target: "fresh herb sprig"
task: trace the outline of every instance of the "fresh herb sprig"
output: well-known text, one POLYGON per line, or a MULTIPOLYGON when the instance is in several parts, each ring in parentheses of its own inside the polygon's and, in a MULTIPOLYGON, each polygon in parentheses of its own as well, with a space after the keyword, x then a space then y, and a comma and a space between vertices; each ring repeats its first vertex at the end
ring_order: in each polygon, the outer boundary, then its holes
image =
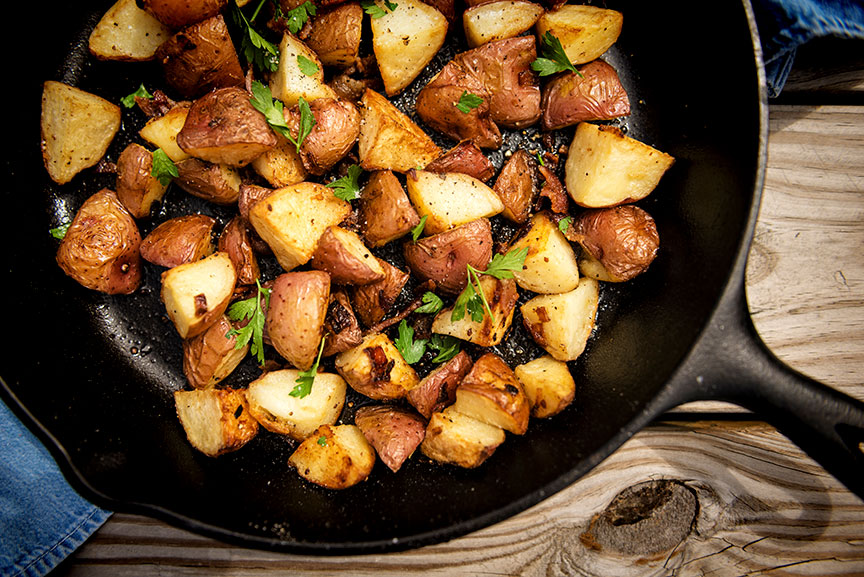
POLYGON ((431 291, 426 291, 421 298, 422 305, 415 309, 416 313, 434 314, 440 311, 443 307, 443 300, 431 291))
POLYGON ((281 13, 281 9, 276 1, 277 10, 285 21, 288 29, 293 34, 297 34, 311 17, 316 15, 316 6, 311 1, 307 0, 306 2, 290 10, 285 13, 281 13))
POLYGON ((575 66, 570 61, 559 39, 547 30, 541 39, 541 56, 531 63, 531 68, 541 76, 547 76, 565 71, 570 71, 582 77, 583 76, 575 66))
POLYGON ((297 139, 292 135, 284 115, 284 106, 281 101, 272 97, 272 92, 268 86, 259 81, 253 81, 251 85, 252 95, 250 101, 255 108, 264 115, 271 128, 294 144, 298 153, 305 139, 315 125, 316 121, 307 101, 301 97, 298 102, 298 108, 300 112, 300 124, 297 139))
POLYGON ((310 394, 314 383, 314 379, 317 373, 323 351, 325 341, 326 337, 322 337, 319 347, 317 357, 313 365, 307 371, 301 371, 295 381, 296 385, 289 393, 289 395, 298 398, 304 398, 310 394))
POLYGON ((236 24, 242 31, 241 49, 248 63, 263 71, 274 71, 278 69, 280 55, 278 47, 266 39, 253 28, 252 23, 266 0, 261 0, 252 16, 248 19, 236 3, 232 13, 236 24))
POLYGON ((468 114, 472 110, 478 108, 483 103, 483 99, 475 94, 467 92, 467 90, 461 94, 458 102, 454 103, 454 106, 463 113, 468 114))
POLYGON ((366 14, 370 15, 371 18, 376 19, 383 17, 389 12, 395 11, 398 6, 398 4, 389 0, 383 0, 383 3, 386 9, 381 7, 373 0, 361 0, 361 6, 366 14))
POLYGON ((346 175, 327 184, 326 186, 332 188, 336 197, 343 200, 348 201, 354 200, 360 197, 360 191, 359 178, 362 173, 362 169, 359 165, 353 164, 348 169, 346 175))
POLYGON ((563 218, 558 222, 558 228, 562 233, 566 233, 572 221, 572 216, 567 216, 563 218))
POLYGON ((163 186, 167 186, 173 179, 179 177, 179 171, 176 165, 162 148, 157 148, 152 154, 151 176, 157 179, 163 186))
POLYGON ((298 53, 297 57, 297 61, 298 67, 303 74, 307 76, 312 77, 316 75, 320 70, 318 64, 312 60, 298 53))
POLYGON ((428 215, 423 215, 420 219, 419 223, 413 228, 411 232, 412 239, 415 244, 422 234, 423 230, 424 230, 428 215))
POLYGON ((428 346, 439 353, 431 361, 435 363, 443 363, 448 361, 457 355, 461 349, 461 343, 460 339, 449 335, 437 334, 433 334, 428 346))
POLYGON ((414 329, 407 324, 406 320, 403 319, 398 326, 398 335, 394 342, 397 349, 405 361, 409 364, 413 364, 419 361, 425 353, 427 341, 426 339, 414 339, 414 329))
POLYGON ((71 221, 50 229, 49 230, 49 234, 57 240, 63 240, 65 237, 71 225, 71 221))
POLYGON ((246 325, 238 329, 233 329, 226 333, 226 339, 236 335, 235 349, 240 349, 251 341, 250 350, 260 364, 264 363, 263 331, 271 290, 262 286, 256 278, 257 292, 253 297, 233 303, 229 308, 227 313, 230 320, 236 322, 248 320, 246 325), (261 303, 263 298, 264 307, 261 303))
POLYGON ((481 271, 468 264, 466 265, 468 274, 468 283, 457 298, 451 313, 451 320, 455 322, 463 319, 467 311, 474 322, 482 322, 485 311, 494 323, 495 318, 481 285, 480 280, 480 275, 488 275, 498 279, 504 279, 513 278, 513 272, 521 270, 528 252, 528 246, 520 249, 514 249, 505 254, 496 254, 485 270, 481 271))
POLYGON ((121 99, 121 104, 127 108, 131 108, 135 106, 136 102, 136 97, 139 97, 147 99, 152 99, 153 95, 146 89, 142 82, 139 87, 133 92, 129 94, 121 99))

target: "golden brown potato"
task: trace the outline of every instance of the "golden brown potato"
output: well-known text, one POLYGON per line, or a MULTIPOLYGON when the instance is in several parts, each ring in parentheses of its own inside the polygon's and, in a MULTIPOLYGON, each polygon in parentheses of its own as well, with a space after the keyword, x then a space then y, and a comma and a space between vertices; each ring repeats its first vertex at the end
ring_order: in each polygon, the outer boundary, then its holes
POLYGON ((209 216, 200 214, 194 214, 173 218, 162 222, 141 241, 140 252, 143 259, 156 265, 168 268, 199 260, 213 253, 214 245, 212 236, 214 227, 216 223, 215 219, 209 216))
POLYGON ((335 91, 325 83, 324 69, 316 53, 304 42, 297 37, 286 31, 279 46, 280 55, 278 69, 270 76, 269 85, 273 97, 281 101, 287 109, 298 104, 301 97, 309 103, 319 98, 336 98, 335 91), (299 64, 301 57, 313 63, 318 68, 314 74, 309 75, 305 73, 299 64))
POLYGON ((312 19, 308 32, 303 38, 306 43, 318 56, 323 65, 341 68, 345 68, 354 63, 358 56, 362 34, 363 10, 359 2, 346 2, 320 12, 312 19))
POLYGON ((520 307, 524 325, 536 343, 557 360, 565 362, 574 360, 581 355, 594 328, 597 309, 599 301, 599 289, 597 281, 590 278, 582 277, 577 288, 566 293, 535 296, 520 307))
POLYGON ((228 376, 245 357, 249 349, 249 344, 237 347, 236 335, 228 335, 235 327, 227 317, 223 315, 220 319, 205 331, 197 336, 183 341, 183 370, 189 384, 196 389, 211 388, 228 376))
POLYGON ((499 279, 486 275, 481 275, 480 284, 494 317, 490 317, 486 311, 481 322, 472 321, 471 314, 466 314, 462 319, 454 321, 452 317, 452 307, 444 309, 437 314, 433 322, 432 329, 433 333, 449 335, 481 346, 488 347, 500 344, 511 324, 518 296, 517 283, 512 279, 499 279))
POLYGON ((174 395, 176 411, 190 444, 195 448, 208 456, 215 457, 239 449, 256 436, 259 429, 258 422, 249 414, 244 389, 219 389, 211 388, 186 391, 176 391, 174 395))
POLYGON ((277 134, 277 142, 276 146, 266 151, 254 159, 251 164, 252 168, 273 187, 278 188, 298 183, 305 180, 307 173, 300 155, 297 151, 296 145, 283 136, 277 134))
POLYGON ((241 86, 244 82, 244 75, 226 24, 221 14, 216 14, 206 19, 187 26, 172 36, 157 49, 156 57, 161 64, 166 82, 184 98, 191 99, 199 97, 216 88, 241 86))
POLYGON ((518 149, 511 156, 501 170, 494 184, 493 189, 499 197, 504 205, 503 216, 511 221, 521 224, 527 221, 530 211, 538 192, 536 163, 529 153, 522 149, 518 149))
POLYGON ((354 390, 370 398, 377 400, 395 400, 404 398, 410 390, 417 386, 419 380, 415 371, 402 357, 395 345, 384 333, 373 333, 364 337, 362 343, 354 348, 339 354, 335 360, 336 370, 354 390))
POLYGON ((181 102, 175 104, 164 114, 150 118, 138 133, 142 138, 156 148, 161 148, 172 161, 177 163, 190 156, 178 146, 176 140, 178 134, 184 126, 190 107, 190 102, 181 102))
POLYGON ((351 293, 355 311, 358 317, 366 327, 370 327, 384 318, 395 302, 410 277, 408 273, 401 270, 381 259, 381 264, 386 275, 384 279, 370 284, 353 287, 351 293))
POLYGON ((347 425, 323 425, 304 441, 298 447, 290 457, 288 463, 295 468, 300 476, 313 483, 329 489, 346 489, 366 479, 371 472, 375 462, 374 450, 357 426, 347 425))
POLYGON ((509 250, 528 249, 521 271, 514 271, 514 277, 518 285, 522 288, 536 293, 545 294, 563 293, 575 289, 579 282, 579 267, 576 255, 567 239, 559 229, 557 224, 546 212, 540 212, 533 215, 509 245, 509 250))
POLYGON ((161 298, 165 306, 168 315, 182 339, 191 338, 200 334, 216 323, 225 312, 232 298, 236 281, 236 274, 230 258, 227 254, 218 251, 203 259, 173 267, 162 273, 161 280, 161 298))
POLYGON ((266 315, 265 328, 271 343, 278 352, 295 367, 302 370, 308 370, 315 362, 323 333, 323 327, 329 302, 330 288, 330 277, 326 272, 316 271, 293 271, 278 275, 272 286, 269 305, 266 315))
POLYGON ((190 157, 176 164, 179 175, 174 180, 180 188, 192 195, 220 205, 230 205, 236 203, 239 197, 239 191, 241 180, 239 173, 233 168, 224 164, 218 164, 190 157))
POLYGON ((523 0, 494 0, 469 7, 463 12, 462 24, 469 47, 474 47, 489 42, 517 36, 531 29, 544 10, 541 5, 523 0))
POLYGON ((355 414, 355 423, 372 446, 383 463, 393 472, 397 472, 406 460, 410 458, 425 436, 426 421, 415 413, 406 409, 390 405, 368 405, 358 409, 355 414))
POLYGON ((363 229, 364 238, 370 247, 380 247, 391 241, 406 235, 419 224, 420 219, 396 176, 390 170, 382 170, 371 173, 362 191, 359 203, 359 220, 363 229))
POLYGON ((423 232, 428 235, 436 234, 477 219, 492 217, 502 212, 504 206, 497 194, 486 184, 466 174, 460 173, 436 173, 420 170, 410 172, 406 179, 406 187, 408 195, 421 218, 427 216, 423 232))
POLYGON ((476 468, 486 461, 505 440, 505 433, 503 429, 485 423, 456 411, 451 406, 440 412, 434 412, 428 424, 424 440, 421 444, 421 451, 428 457, 438 462, 466 468, 476 468))
POLYGON ((495 176, 496 170, 491 161, 473 140, 463 140, 428 165, 425 170, 438 173, 457 172, 467 174, 483 182, 487 182, 495 176))
POLYGON ((320 238, 310 264, 315 269, 329 272, 332 283, 337 284, 362 285, 383 280, 386 276, 383 268, 378 259, 369 250, 358 235, 352 231, 338 226, 331 226, 326 229, 320 238))
POLYGON ((572 64, 579 65, 597 59, 616 42, 623 26, 623 14, 614 10, 586 5, 567 4, 553 10, 546 11, 536 22, 536 32, 541 39, 548 31, 559 39, 566 54, 572 64))
MULTIPOLYGON (((360 132, 361 115, 357 108, 349 101, 321 97, 310 103, 310 109, 315 119, 315 123, 311 131, 301 144, 300 155, 305 171, 313 175, 321 175, 327 172, 347 155, 356 142, 360 132)), ((300 118, 300 109, 296 106, 290 109, 286 115, 286 120, 293 135, 299 134, 300 118)))
POLYGON ((43 84, 40 125, 41 131, 41 147, 44 164, 52 180, 59 184, 65 184, 81 171, 98 163, 104 155, 120 127, 121 112, 118 106, 98 96, 60 82, 48 81, 43 84))
POLYGON ((246 220, 237 214, 227 223, 219 237, 217 249, 228 254, 237 272, 237 285, 253 285, 260 276, 260 269, 251 238, 252 233, 246 220))
POLYGON ((542 127, 546 130, 553 130, 575 125, 583 121, 609 120, 630 114, 630 104, 628 96, 614 68, 602 60, 596 60, 579 67, 580 76, 574 73, 558 74, 549 81, 543 89, 542 110, 542 127))
POLYGON ((468 281, 467 264, 479 270, 485 270, 492 257, 492 232, 489 219, 481 218, 441 233, 419 239, 417 242, 406 241, 404 245, 404 254, 406 263, 414 274, 422 280, 434 280, 436 288, 446 293, 457 294, 464 289, 468 281))
POLYGON ((544 355, 514 368, 514 373, 521 383, 531 406, 531 416, 539 418, 546 418, 559 413, 572 403, 575 395, 575 382, 566 363, 555 359, 549 355, 544 355))
POLYGON ((491 352, 483 355, 474 362, 471 369, 457 388, 453 410, 518 435, 524 434, 527 430, 530 413, 530 405, 522 386, 514 373, 501 357, 491 352))
POLYGON ((434 369, 420 381, 417 387, 408 392, 406 399, 425 419, 430 419, 433 413, 443 410, 454 402, 456 398, 456 388, 470 369, 473 361, 465 351, 460 351, 450 360, 434 369))
POLYGON ((217 89, 196 100, 190 107, 184 125, 176 137, 177 145, 189 155, 214 163, 223 163, 233 166, 244 166, 277 144, 276 135, 271 129, 263 114, 256 110, 250 101, 249 93, 237 86, 217 89))
POLYGON ((357 346, 362 342, 363 336, 357 319, 355 315, 348 295, 342 290, 331 291, 330 299, 324 324, 325 343, 322 356, 327 357, 340 353, 357 346))
POLYGON ((584 211, 574 218, 568 229, 568 237, 579 243, 586 254, 600 263, 604 273, 596 278, 613 282, 621 282, 632 279, 646 270, 656 257, 659 249, 659 235, 653 218, 644 210, 634 205, 623 205, 617 207, 584 211))
POLYGON ((168 187, 152 175, 152 153, 144 147, 136 143, 130 143, 121 153, 117 161, 117 177, 115 186, 118 198, 134 218, 145 218, 149 216, 154 203, 161 201, 168 187))
POLYGON ((101 18, 89 36, 88 45, 91 54, 102 60, 127 61, 134 62, 152 60, 159 46, 169 38, 171 30, 146 11, 138 7, 136 0, 117 0, 101 18))

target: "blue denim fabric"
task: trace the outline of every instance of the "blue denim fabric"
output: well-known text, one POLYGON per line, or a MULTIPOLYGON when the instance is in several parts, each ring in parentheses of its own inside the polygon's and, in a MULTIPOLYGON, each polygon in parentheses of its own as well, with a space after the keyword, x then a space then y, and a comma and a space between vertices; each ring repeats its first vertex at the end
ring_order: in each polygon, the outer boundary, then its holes
POLYGON ((753 6, 762 46, 767 79, 769 97, 777 97, 783 88, 793 64, 797 48, 815 38, 832 36, 842 38, 864 38, 864 2, 860 0, 752 0, 753 6))
POLYGON ((69 486, 49 452, 33 434, 24 426, 5 404, 0 401, 0 577, 41 577, 50 572, 107 520, 111 513, 91 504, 69 486))

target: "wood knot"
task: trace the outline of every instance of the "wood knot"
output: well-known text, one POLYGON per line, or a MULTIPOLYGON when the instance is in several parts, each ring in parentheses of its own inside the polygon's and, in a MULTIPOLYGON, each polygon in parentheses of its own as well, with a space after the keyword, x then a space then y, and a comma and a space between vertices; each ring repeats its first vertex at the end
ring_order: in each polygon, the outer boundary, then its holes
POLYGON ((580 537, 582 544, 588 548, 599 551, 604 549, 627 555, 654 555, 670 551, 685 539, 690 532, 698 514, 698 503, 695 493, 681 482, 673 480, 660 480, 641 483, 625 489, 612 500, 605 510, 593 517, 588 528, 580 537))

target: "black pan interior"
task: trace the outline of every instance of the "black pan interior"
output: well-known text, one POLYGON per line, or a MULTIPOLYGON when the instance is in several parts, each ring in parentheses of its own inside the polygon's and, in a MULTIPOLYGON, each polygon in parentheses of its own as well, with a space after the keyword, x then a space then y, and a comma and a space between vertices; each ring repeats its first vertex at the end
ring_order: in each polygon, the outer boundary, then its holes
MULTIPOLYGON (((5 154, 5 204, 3 291, 12 334, 1 349, 0 373, 8 390, 42 426, 40 433, 60 444, 54 448, 75 487, 104 507, 146 512, 200 531, 253 546, 316 553, 368 552, 413 547, 458 536, 514 514, 576 480, 650 418, 647 409, 692 345, 714 307, 747 232, 759 156, 759 83, 746 7, 736 2, 608 2, 604 4, 625 14, 624 32, 606 59, 617 68, 631 99, 634 114, 620 125, 632 135, 677 157, 676 163, 653 194, 640 204, 656 218, 661 236, 661 254, 647 273, 626 285, 603 288, 599 328, 582 358, 571 365, 578 385, 576 400, 566 412, 548 421, 533 421, 525 437, 510 437, 482 467, 472 471, 438 466, 416 456, 396 475, 378 465, 367 483, 336 493, 306 485, 285 463, 293 445, 266 432, 237 453, 211 460, 190 448, 174 415, 172 392, 185 386, 180 363, 180 342, 158 302, 159 271, 148 267, 142 291, 128 297, 107 297, 85 290, 66 278, 54 262, 56 244, 47 230, 70 218, 86 196, 114 182, 111 175, 89 175, 61 188, 49 182, 39 159, 38 120, 42 80, 66 80, 116 101, 154 73, 152 66, 94 62, 86 57, 80 44, 107 4, 64 3, 47 12, 20 6, 19 23, 38 22, 39 57, 28 57, 33 31, 21 24, 7 36, 7 54, 18 54, 18 89, 4 93, 8 110, 21 110, 20 142, 5 154)), ((198 209, 224 219, 226 214, 173 193, 159 217, 198 209)), ((133 134, 135 117, 124 111, 125 134, 114 143, 108 157, 114 160, 133 134)), ((507 359, 518 355, 519 342, 500 348, 507 359)), ((254 367, 235 376, 239 381, 254 373, 254 367)), ((514 136, 513 144, 533 141, 514 136)))

